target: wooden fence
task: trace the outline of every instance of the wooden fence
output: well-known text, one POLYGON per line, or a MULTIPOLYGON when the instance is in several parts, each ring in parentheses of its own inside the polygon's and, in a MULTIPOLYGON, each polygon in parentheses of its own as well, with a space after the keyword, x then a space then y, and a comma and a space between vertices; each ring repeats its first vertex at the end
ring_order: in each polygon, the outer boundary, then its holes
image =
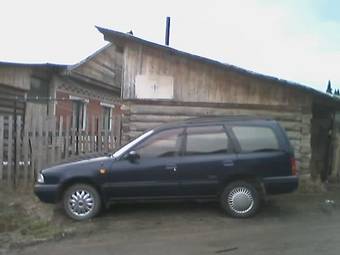
POLYGON ((38 116, 32 121, 23 121, 21 116, 14 117, 12 116, 0 116, 0 184, 3 186, 15 187, 26 186, 33 184, 37 174, 41 169, 49 165, 57 163, 67 159, 85 154, 90 154, 94 153, 103 154, 114 151, 120 144, 121 116, 116 116, 112 121, 110 129, 108 123, 103 123, 102 117, 94 117, 86 120, 85 130, 80 130, 78 125, 69 118, 63 119, 63 117, 58 118, 54 117, 38 116))

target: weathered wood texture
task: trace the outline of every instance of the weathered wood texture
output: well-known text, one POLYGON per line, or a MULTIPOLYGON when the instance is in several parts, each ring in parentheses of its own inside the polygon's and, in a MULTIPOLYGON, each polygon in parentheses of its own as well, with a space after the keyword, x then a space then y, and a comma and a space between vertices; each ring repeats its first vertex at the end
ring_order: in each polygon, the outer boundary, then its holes
POLYGON ((180 106, 153 103, 155 104, 145 104, 129 102, 124 106, 124 112, 122 134, 122 142, 125 143, 139 135, 146 130, 166 122, 186 119, 196 117, 211 116, 241 115, 265 117, 271 117, 279 121, 279 122, 286 131, 289 138, 295 150, 299 170, 304 173, 309 171, 310 160, 311 156, 310 130, 311 126, 311 114, 294 111, 288 111, 272 110, 266 106, 263 110, 257 109, 233 109, 206 107, 200 107, 199 102, 196 107, 194 106, 189 106, 184 104, 180 106))
POLYGON ((11 65, 9 66, 0 65, 0 84, 6 85, 12 87, 24 90, 29 90, 30 88, 30 82, 32 70, 28 67, 16 67, 11 65))
MULTIPOLYGON (((101 128, 100 118, 94 117, 94 128, 89 134, 88 129, 81 131, 77 131, 75 123, 70 124, 70 118, 66 118, 66 129, 63 124, 63 118, 49 117, 37 114, 23 124, 21 116, 18 116, 15 122, 12 116, 0 116, 0 184, 10 187, 17 187, 25 185, 32 185, 39 171, 46 166, 57 163, 70 158, 88 154, 113 152, 120 144, 120 130, 109 130, 101 128)), ((115 116, 114 123, 114 127, 120 128, 120 120, 119 116, 115 116)))
POLYGON ((114 45, 109 44, 80 63, 72 68, 70 74, 76 78, 86 81, 90 83, 97 82, 99 86, 102 85, 108 88, 111 87, 120 89, 122 76, 122 62, 123 58, 122 53, 118 51, 114 45))
POLYGON ((25 94, 25 91, 20 89, 15 88, 8 86, 4 86, 0 84, 0 115, 5 115, 14 114, 15 110, 15 106, 17 114, 19 114, 23 115, 24 113, 25 104, 23 101, 17 100, 16 101, 16 97, 21 98, 23 98, 25 94))
POLYGON ((287 86, 280 82, 249 74, 239 72, 231 68, 223 68, 220 66, 209 64, 181 56, 175 55, 168 52, 132 43, 126 43, 124 51, 123 98, 128 99, 135 98, 135 83, 136 75, 161 75, 173 77, 174 83, 174 100, 184 102, 204 102, 227 103, 238 103, 276 105, 287 105, 299 107, 310 106, 311 96, 298 89, 287 86))

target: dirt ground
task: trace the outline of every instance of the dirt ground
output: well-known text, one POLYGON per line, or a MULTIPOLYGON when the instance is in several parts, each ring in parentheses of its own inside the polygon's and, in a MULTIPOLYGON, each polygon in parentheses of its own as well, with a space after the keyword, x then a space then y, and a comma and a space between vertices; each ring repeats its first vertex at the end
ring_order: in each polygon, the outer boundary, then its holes
POLYGON ((259 214, 253 218, 240 220, 230 218, 224 215, 216 203, 177 203, 118 205, 113 206, 99 217, 91 221, 80 223, 69 220, 58 210, 54 211, 50 224, 73 230, 73 234, 66 237, 33 245, 15 246, 9 251, 2 250, 4 254, 23 254, 27 255, 46 254, 52 255, 63 254, 70 254, 75 255, 82 254, 151 254, 274 254, 340 254, 340 191, 335 191, 318 194, 295 194, 270 197, 259 214), (333 200, 335 204, 324 202, 327 200, 333 200))

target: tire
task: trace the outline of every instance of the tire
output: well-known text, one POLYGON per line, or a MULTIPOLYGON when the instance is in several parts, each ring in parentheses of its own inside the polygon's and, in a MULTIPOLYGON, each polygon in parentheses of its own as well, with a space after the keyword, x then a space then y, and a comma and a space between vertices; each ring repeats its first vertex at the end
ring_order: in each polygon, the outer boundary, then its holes
POLYGON ((66 189, 63 196, 63 207, 66 215, 75 220, 80 221, 89 219, 94 217, 100 212, 101 206, 101 198, 97 190, 93 186, 86 184, 75 184, 66 189))
POLYGON ((231 183, 227 185, 223 191, 220 196, 220 204, 222 208, 226 213, 232 217, 237 218, 246 218, 254 216, 257 213, 260 206, 260 195, 255 186, 250 183, 243 181, 237 181, 231 183))

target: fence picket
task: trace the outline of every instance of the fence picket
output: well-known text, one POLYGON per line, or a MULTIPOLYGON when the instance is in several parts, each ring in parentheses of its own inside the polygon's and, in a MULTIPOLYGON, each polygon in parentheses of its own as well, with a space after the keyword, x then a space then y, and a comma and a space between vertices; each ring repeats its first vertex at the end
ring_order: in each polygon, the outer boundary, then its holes
POLYGON ((65 118, 48 117, 43 114, 43 110, 39 109, 31 118, 19 116, 15 119, 11 116, 0 116, 0 184, 7 184, 11 187, 26 187, 32 184, 36 177, 39 171, 49 163, 57 163, 63 160, 77 155, 76 148, 78 148, 78 154, 113 151, 117 146, 117 135, 119 131, 115 130, 117 125, 116 121, 112 123, 112 129, 108 128, 107 119, 104 124, 102 116, 88 116, 84 130, 77 132, 76 123, 68 116, 65 118))
POLYGON ((95 126, 96 120, 95 116, 92 116, 91 128, 90 133, 90 152, 94 152, 96 150, 95 147, 95 126))
POLYGON ((97 140, 98 146, 98 152, 102 152, 102 119, 100 115, 98 119, 97 130, 98 136, 97 140))
POLYGON ((20 168, 21 156, 21 147, 22 149, 21 143, 22 145, 21 136, 21 116, 17 116, 16 127, 15 126, 16 131, 15 132, 16 136, 15 153, 16 153, 15 158, 15 168, 14 177, 13 179, 16 186, 18 182, 21 175, 21 170, 20 172, 21 166, 20 168))
POLYGON ((70 117, 68 116, 67 115, 66 122, 65 139, 65 145, 64 149, 65 153, 64 157, 66 160, 69 156, 69 149, 70 133, 70 117))
POLYGON ((3 156, 4 150, 4 117, 2 116, 0 116, 0 181, 4 180, 3 179, 3 164, 4 154, 3 156))
POLYGON ((56 162, 59 162, 61 159, 62 151, 64 143, 63 134, 62 135, 63 129, 63 116, 60 116, 59 121, 58 135, 57 140, 57 145, 56 158, 56 162))
POLYGON ((8 137, 7 142, 8 140, 7 151, 7 172, 6 170, 7 178, 7 184, 10 188, 12 185, 12 171, 11 173, 12 167, 12 163, 13 157, 12 159, 13 153, 13 120, 12 116, 9 116, 8 119, 8 137))
POLYGON ((54 163, 55 162, 56 152, 57 152, 56 147, 56 119, 57 118, 53 117, 51 119, 50 129, 51 127, 51 152, 50 163, 54 163))
POLYGON ((23 140, 23 144, 22 149, 24 166, 23 179, 23 180, 25 187, 28 182, 29 178, 28 174, 29 164, 29 149, 28 144, 29 138, 29 134, 28 132, 30 127, 27 122, 24 128, 23 140))

